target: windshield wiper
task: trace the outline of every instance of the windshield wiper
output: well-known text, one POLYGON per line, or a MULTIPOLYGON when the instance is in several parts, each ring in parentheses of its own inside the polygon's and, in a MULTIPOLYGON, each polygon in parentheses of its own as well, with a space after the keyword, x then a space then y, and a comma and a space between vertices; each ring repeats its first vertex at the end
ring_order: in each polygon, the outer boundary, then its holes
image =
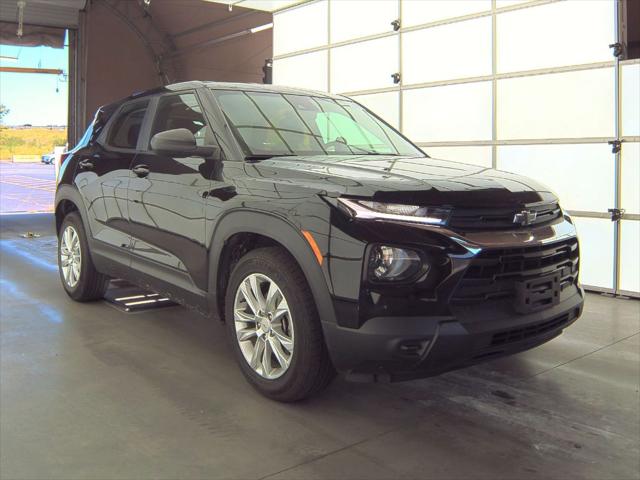
POLYGON ((293 154, 252 154, 254 155, 250 155, 244 156, 245 160, 255 161, 264 160, 276 157, 288 157, 297 156, 293 154))

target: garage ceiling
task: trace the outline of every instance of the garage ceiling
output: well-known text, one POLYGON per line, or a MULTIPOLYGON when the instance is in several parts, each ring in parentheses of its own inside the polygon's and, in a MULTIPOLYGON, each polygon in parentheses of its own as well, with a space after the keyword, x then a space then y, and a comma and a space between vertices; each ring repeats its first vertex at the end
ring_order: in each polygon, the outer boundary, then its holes
POLYGON ((237 6, 257 10, 272 12, 283 9, 308 0, 204 0, 209 2, 220 3, 228 5, 230 9, 237 6))
MULTIPOLYGON (((68 28, 76 28, 78 24, 78 12, 85 7, 86 0, 26 0, 26 4, 24 10, 24 25, 31 25, 68 28)), ((0 21, 16 23, 18 20, 18 11, 17 0, 0 0, 0 21)))

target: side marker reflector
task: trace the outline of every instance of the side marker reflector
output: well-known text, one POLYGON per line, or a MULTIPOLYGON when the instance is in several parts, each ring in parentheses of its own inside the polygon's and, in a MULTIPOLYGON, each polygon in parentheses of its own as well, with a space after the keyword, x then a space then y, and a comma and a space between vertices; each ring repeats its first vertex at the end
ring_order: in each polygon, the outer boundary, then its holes
POLYGON ((323 261, 323 257, 321 252, 314 238, 310 232, 303 229, 301 232, 310 245, 313 252, 319 264, 322 265, 323 261))

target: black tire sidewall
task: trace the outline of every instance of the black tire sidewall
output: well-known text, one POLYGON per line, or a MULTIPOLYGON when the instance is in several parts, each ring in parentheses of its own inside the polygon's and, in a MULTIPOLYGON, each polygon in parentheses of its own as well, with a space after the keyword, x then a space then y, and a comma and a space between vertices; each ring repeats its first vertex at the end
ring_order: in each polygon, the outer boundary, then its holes
POLYGON ((285 269, 279 268, 268 255, 259 255, 258 251, 249 254, 240 260, 232 273, 225 297, 225 316, 226 326, 233 350, 242 371, 245 376, 254 387, 267 396, 278 400, 300 382, 302 376, 307 375, 311 362, 308 354, 311 348, 317 348, 318 339, 313 337, 317 334, 310 327, 309 322, 317 321, 317 314, 309 309, 309 299, 304 297, 309 294, 308 290, 295 283, 295 278, 291 278, 285 269), (290 310, 295 336, 293 357, 288 369, 282 376, 276 379, 265 379, 253 370, 247 362, 240 348, 236 335, 233 307, 237 290, 241 282, 249 275, 256 273, 266 275, 278 285, 286 299, 290 310))
POLYGON ((76 300, 82 299, 90 271, 91 265, 91 261, 89 252, 89 248, 81 218, 76 212, 70 212, 64 219, 58 235, 58 267, 59 275, 65 290, 70 297, 76 300), (73 226, 79 236, 81 255, 81 261, 80 278, 74 287, 70 287, 65 280, 61 266, 61 251, 62 237, 67 226, 73 226))

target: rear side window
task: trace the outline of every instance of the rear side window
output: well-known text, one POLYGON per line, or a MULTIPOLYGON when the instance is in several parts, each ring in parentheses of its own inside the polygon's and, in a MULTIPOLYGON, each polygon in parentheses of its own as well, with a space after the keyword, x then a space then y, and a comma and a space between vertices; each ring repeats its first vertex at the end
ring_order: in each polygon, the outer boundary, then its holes
POLYGON ((156 134, 168 130, 185 128, 193 133, 199 146, 216 144, 213 133, 206 123, 202 110, 194 93, 184 93, 165 96, 160 98, 155 119, 152 127, 151 138, 156 134))
POLYGON ((129 149, 136 149, 138 140, 142 127, 145 115, 149 103, 148 99, 128 104, 119 112, 110 130, 108 144, 114 147, 129 149))

